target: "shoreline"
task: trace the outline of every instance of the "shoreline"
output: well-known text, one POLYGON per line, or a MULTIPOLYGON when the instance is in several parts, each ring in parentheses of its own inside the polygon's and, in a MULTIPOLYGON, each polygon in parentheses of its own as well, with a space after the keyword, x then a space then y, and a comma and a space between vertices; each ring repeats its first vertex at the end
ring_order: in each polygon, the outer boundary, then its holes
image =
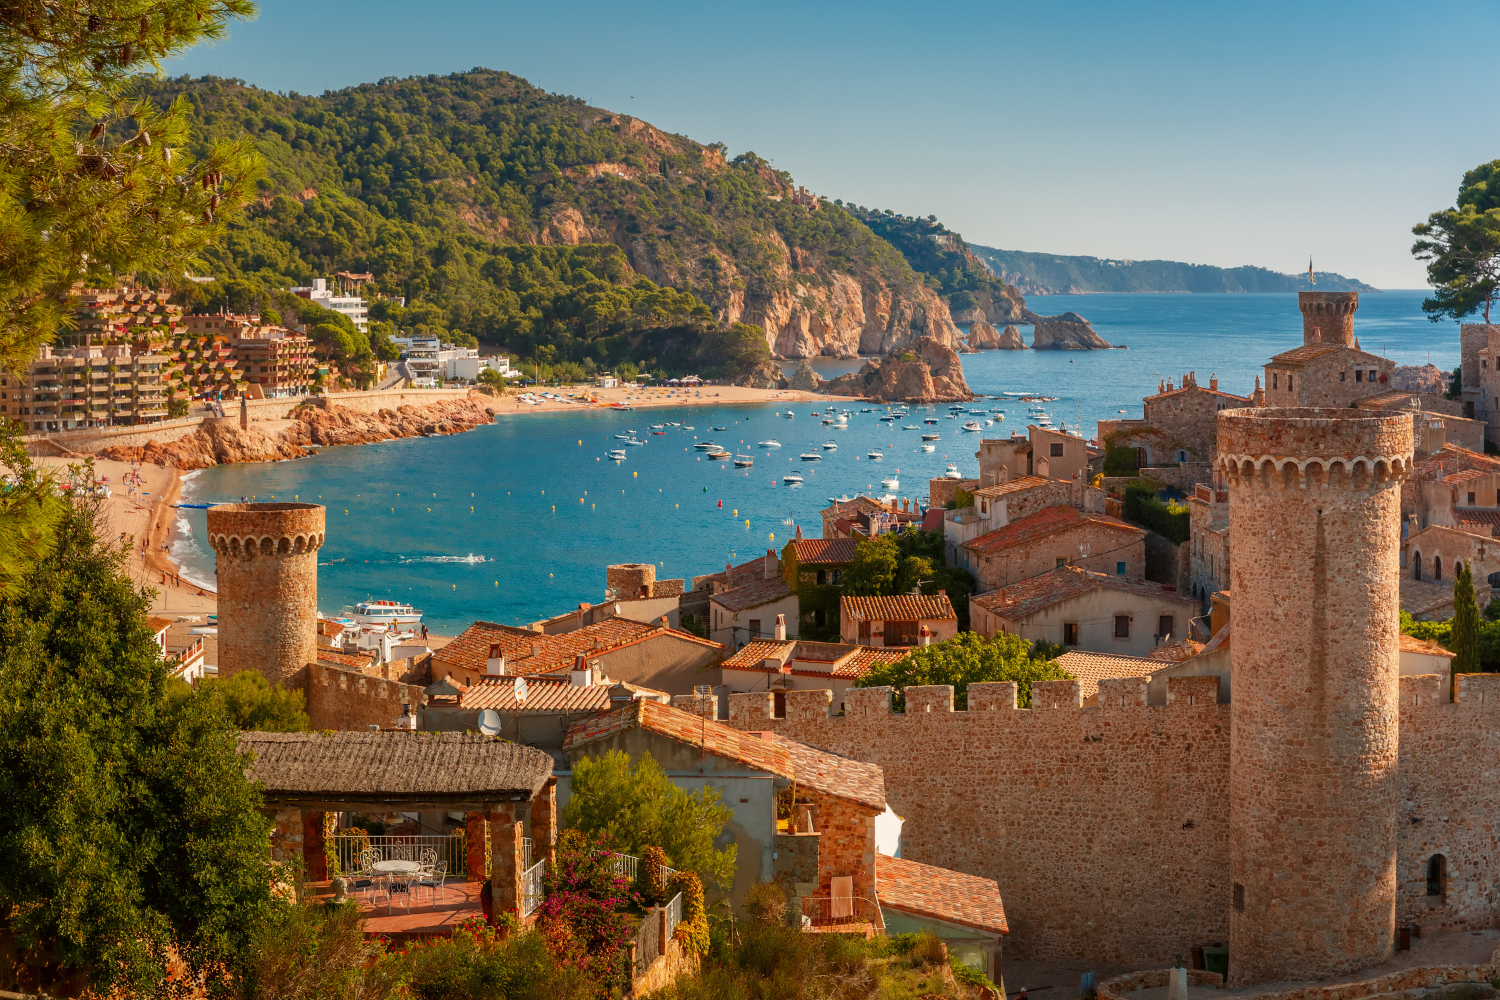
POLYGON ((825 402, 831 404, 849 404, 868 401, 865 397, 833 395, 798 389, 776 390, 734 386, 714 386, 711 393, 681 395, 681 390, 643 388, 638 390, 567 387, 550 390, 563 399, 544 399, 535 404, 523 403, 517 393, 498 397, 481 396, 482 405, 495 410, 495 416, 533 412, 586 411, 625 412, 629 410, 693 406, 719 406, 761 404, 770 402, 787 403, 825 402), (588 402, 568 396, 581 396, 591 392, 600 402, 588 402))

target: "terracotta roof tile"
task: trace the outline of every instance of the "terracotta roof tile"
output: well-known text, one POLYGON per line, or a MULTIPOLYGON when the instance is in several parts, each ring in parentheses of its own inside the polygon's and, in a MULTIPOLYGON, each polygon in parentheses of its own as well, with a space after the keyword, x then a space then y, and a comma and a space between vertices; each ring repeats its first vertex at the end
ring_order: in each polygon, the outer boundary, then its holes
POLYGON ((860 513, 889 513, 889 508, 870 497, 858 496, 848 501, 835 503, 828 507, 823 509, 822 513, 825 517, 831 515, 836 519, 840 519, 860 513))
POLYGON ((174 624, 174 620, 167 618, 155 616, 148 616, 147 622, 148 626, 152 633, 158 635, 165 630, 174 624))
POLYGON ((721 664, 722 669, 760 669, 762 662, 768 657, 789 658, 796 645, 795 641, 752 640, 721 664))
POLYGON ((1147 657, 1160 662, 1175 662, 1195 656, 1203 650, 1205 644, 1195 641, 1190 638, 1184 638, 1158 646, 1149 651, 1147 657))
POLYGON ((879 854, 876 858, 876 883, 880 905, 907 913, 976 928, 994 934, 1008 934, 1008 926, 997 882, 992 880, 879 854))
POLYGON ((1081 696, 1086 699, 1097 694, 1099 680, 1106 679, 1145 676, 1162 667, 1162 662, 1146 657, 1125 656, 1078 650, 1074 650, 1059 656, 1056 662, 1070 675, 1079 680, 1081 696))
POLYGON ((1145 530, 1106 514, 1086 512, 1068 505, 1053 505, 964 543, 962 547, 980 554, 993 554, 1062 531, 1087 524, 1092 524, 1134 534, 1143 538, 1146 534, 1145 530))
POLYGON ((780 575, 768 580, 762 579, 750 584, 713 595, 711 601, 732 612, 748 610, 788 597, 791 592, 785 580, 780 575))
POLYGON ((1042 477, 1028 475, 1017 478, 1004 483, 1000 483, 971 491, 973 496, 991 499, 1043 486, 1054 486, 1063 481, 1042 477))
POLYGON ((507 713, 542 714, 603 711, 611 707, 610 689, 608 685, 575 686, 570 680, 534 678, 526 679, 526 699, 522 702, 516 699, 516 681, 522 678, 502 677, 483 679, 470 686, 461 697, 459 703, 464 709, 491 709, 507 713))
POLYGON ((901 659, 910 653, 911 647, 861 647, 861 652, 832 672, 831 676, 857 679, 864 676, 877 664, 891 663, 901 659))
POLYGON ((1192 604, 1197 603, 1174 591, 1167 591, 1159 584, 1130 581, 1119 577, 1090 572, 1075 566, 1063 566, 1024 581, 970 598, 978 606, 1008 620, 1015 621, 1096 588, 1100 588, 1140 594, 1145 596, 1173 598, 1192 604))
POLYGON ((957 619, 953 607, 946 594, 932 595, 854 596, 841 596, 841 613, 846 621, 927 621, 957 619))
POLYGON ((1274 366, 1282 368, 1293 368, 1298 367, 1307 362, 1343 349, 1343 345, 1335 344, 1312 344, 1302 346, 1273 356, 1270 360, 1274 366))
POLYGON ((848 538, 836 539, 799 539, 793 542, 799 565, 841 565, 850 563, 854 560, 856 540, 848 538))
POLYGON ((723 650, 728 648, 686 632, 668 629, 618 616, 612 616, 599 622, 570 632, 553 635, 478 620, 458 637, 433 654, 440 668, 456 666, 479 674, 485 671, 491 645, 498 644, 506 659, 507 673, 513 675, 539 674, 571 665, 578 654, 596 655, 634 643, 667 636, 723 650))
POLYGON ((1491 469, 1475 468, 1446 474, 1441 481, 1443 485, 1457 485, 1495 474, 1495 470, 1491 469))
POLYGON ((1246 403, 1250 402, 1250 398, 1246 396, 1240 396, 1194 383, 1158 393, 1148 398, 1159 399, 1174 397, 1192 391, 1196 391, 1223 397, 1246 403))
POLYGON ((816 790, 852 800, 876 810, 885 810, 883 769, 824 751, 769 733, 752 735, 654 701, 640 701, 577 723, 568 730, 563 749, 569 751, 638 727, 704 750, 795 781, 816 790))
POLYGON ((325 648, 319 648, 317 655, 318 661, 356 669, 362 669, 374 664, 374 653, 361 653, 351 654, 340 652, 325 648))
POLYGON ((1453 658, 1456 654, 1446 649, 1435 641, 1422 639, 1402 633, 1399 637, 1399 645, 1400 651, 1453 658))

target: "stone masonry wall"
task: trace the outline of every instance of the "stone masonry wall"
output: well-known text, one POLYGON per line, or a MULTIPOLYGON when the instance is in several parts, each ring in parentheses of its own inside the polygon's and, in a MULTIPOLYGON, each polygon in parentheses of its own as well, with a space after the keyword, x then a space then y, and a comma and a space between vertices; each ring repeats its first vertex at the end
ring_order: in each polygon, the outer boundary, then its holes
POLYGON ((313 663, 307 667, 307 709, 312 730, 363 731, 373 724, 389 729, 401 714, 403 704, 410 704, 414 713, 423 702, 424 692, 422 686, 379 679, 354 670, 343 669, 322 663, 313 663))
POLYGON ((843 696, 847 715, 829 717, 827 691, 787 692, 785 719, 769 719, 763 695, 731 695, 729 725, 745 730, 767 730, 883 767, 888 803, 903 819, 903 857, 997 880, 1011 926, 1006 951, 1023 957, 1087 956, 1100 961, 1168 961, 1193 946, 1228 937, 1227 825, 1229 707, 1206 695, 1192 703, 1182 694, 1216 678, 1173 678, 1168 684, 1177 696, 1167 707, 1146 707, 1146 678, 1101 682, 1100 707, 1081 709, 1077 681, 1038 683, 1033 692, 1038 708, 1015 710, 1014 684, 971 684, 968 711, 953 712, 951 688, 908 688, 906 714, 889 713, 889 688, 851 689, 843 696))
MULTIPOLYGON (((978 591, 992 590, 1035 577, 1056 568, 1059 558, 1066 563, 1113 576, 1117 575, 1117 563, 1124 562, 1128 579, 1140 579, 1146 575, 1147 557, 1143 533, 1130 533, 1094 522, 1084 522, 1061 531, 1025 541, 988 555, 970 549, 969 566, 980 585, 978 591), (1081 556, 1079 548, 1087 544, 1090 555, 1086 558, 1081 556)), ((1175 577, 1165 582, 1176 583, 1175 577)))

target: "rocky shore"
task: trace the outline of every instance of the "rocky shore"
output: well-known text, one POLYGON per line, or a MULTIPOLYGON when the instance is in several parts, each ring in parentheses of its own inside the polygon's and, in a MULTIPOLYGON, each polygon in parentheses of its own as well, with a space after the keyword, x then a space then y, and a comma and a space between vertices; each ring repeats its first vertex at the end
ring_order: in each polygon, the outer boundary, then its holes
POLYGON ((438 401, 425 407, 404 406, 368 414, 335 405, 329 407, 305 406, 298 409, 290 425, 272 436, 255 427, 241 429, 235 416, 207 422, 193 434, 165 444, 152 440, 143 446, 112 446, 98 453, 102 459, 141 462, 184 470, 200 469, 222 464, 274 461, 304 457, 312 447, 360 444, 403 438, 460 433, 492 421, 494 410, 477 397, 438 401))
POLYGON ((969 327, 968 346, 977 350, 1024 350, 1028 348, 1015 325, 1007 325, 1001 334, 993 325, 983 320, 975 320, 969 327))
POLYGON ((1078 350, 1109 349, 1113 346, 1097 334, 1087 320, 1075 312, 1070 311, 1054 317, 1040 317, 1035 324, 1032 346, 1034 350, 1078 350))
POLYGON ((876 401, 920 404, 970 400, 974 398, 966 383, 958 354, 950 347, 931 337, 922 337, 912 348, 869 360, 857 372, 841 376, 827 383, 829 393, 847 396, 864 396, 876 401))

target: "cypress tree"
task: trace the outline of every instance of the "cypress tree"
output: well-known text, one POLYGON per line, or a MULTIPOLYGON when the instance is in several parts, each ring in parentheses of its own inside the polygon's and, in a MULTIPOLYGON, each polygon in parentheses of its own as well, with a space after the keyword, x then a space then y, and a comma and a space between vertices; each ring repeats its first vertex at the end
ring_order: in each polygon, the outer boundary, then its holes
POLYGON ((1478 641, 1479 609, 1476 602, 1471 567, 1468 563, 1461 563, 1454 584, 1454 615, 1449 647, 1455 655, 1451 668, 1450 685, 1450 701, 1456 696, 1456 678, 1459 673, 1479 671, 1478 641))

